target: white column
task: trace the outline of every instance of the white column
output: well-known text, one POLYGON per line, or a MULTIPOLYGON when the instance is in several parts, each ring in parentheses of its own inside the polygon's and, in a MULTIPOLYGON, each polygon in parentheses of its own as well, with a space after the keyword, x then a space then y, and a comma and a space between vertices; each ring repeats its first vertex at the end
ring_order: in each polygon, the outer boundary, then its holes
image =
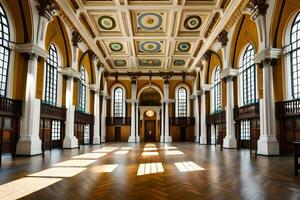
POLYGON ((226 148, 237 148, 237 144, 235 136, 235 126, 233 108, 234 108, 233 89, 233 77, 231 76, 227 76, 226 79, 226 136, 223 141, 223 147, 226 148))
POLYGON ((169 129, 169 82, 168 80, 164 80, 164 90, 165 106, 165 112, 164 116, 165 120, 164 125, 165 123, 164 131, 165 129, 165 140, 163 140, 167 143, 173 142, 172 141, 172 137, 170 136, 169 129))
POLYGON ((163 143, 164 141, 165 136, 164 127, 164 103, 162 100, 161 113, 161 118, 160 116, 161 124, 161 129, 160 142, 163 143))
POLYGON ((107 108, 107 95, 108 97, 107 90, 107 80, 104 81, 103 94, 102 108, 101 115, 101 141, 103 144, 106 140, 106 124, 107 108))
POLYGON ((206 116, 206 97, 205 92, 202 88, 201 95, 201 120, 200 125, 201 129, 200 144, 207 144, 207 133, 206 116))
POLYGON ((37 60, 38 56, 34 53, 30 53, 29 56, 27 76, 26 83, 26 87, 24 107, 24 113, 21 122, 20 138, 17 144, 16 154, 21 155, 35 155, 41 153, 41 145, 42 143, 39 136, 40 124, 40 99, 36 99, 37 71, 38 64, 37 60))
POLYGON ((260 107, 260 113, 262 121, 261 122, 261 126, 260 137, 258 141, 258 145, 257 154, 264 155, 279 155, 279 144, 276 138, 276 132, 275 105, 274 97, 273 80, 273 70, 271 64, 271 60, 267 59, 263 61, 263 95, 262 104, 260 107))
POLYGON ((95 92, 94 97, 94 127, 93 140, 93 144, 100 144, 100 104, 100 86, 101 78, 103 70, 103 68, 97 68, 97 63, 94 63, 94 67, 96 64, 96 83, 94 89, 95 92))
POLYGON ((136 81, 138 80, 132 80, 131 83, 131 118, 131 133, 129 137, 128 142, 132 142, 132 143, 136 142, 140 142, 140 138, 138 134, 138 128, 137 120, 138 122, 137 109, 137 85, 136 81))
POLYGON ((139 129, 139 119, 138 115, 139 117, 138 112, 139 106, 138 105, 138 101, 136 101, 136 107, 135 105, 136 109, 136 132, 137 142, 140 142, 139 129))
POLYGON ((74 81, 72 76, 69 76, 67 80, 66 87, 66 107, 67 109, 65 127, 65 137, 63 141, 63 148, 77 148, 78 146, 78 140, 74 135, 74 129, 75 109, 75 105, 73 105, 73 95, 74 81))
POLYGON ((199 121, 199 110, 198 97, 197 88, 197 84, 198 72, 197 75, 194 81, 193 89, 194 103, 194 112, 193 110, 195 121, 194 133, 195 137, 195 142, 199 142, 199 131, 200 133, 199 128, 200 128, 199 121))
POLYGON ((214 141, 211 140, 213 135, 214 137, 215 138, 217 137, 216 131, 216 127, 215 124, 212 124, 210 125, 211 129, 211 137, 209 138, 211 142, 211 144, 214 144, 216 140, 217 139, 214 139, 214 141))

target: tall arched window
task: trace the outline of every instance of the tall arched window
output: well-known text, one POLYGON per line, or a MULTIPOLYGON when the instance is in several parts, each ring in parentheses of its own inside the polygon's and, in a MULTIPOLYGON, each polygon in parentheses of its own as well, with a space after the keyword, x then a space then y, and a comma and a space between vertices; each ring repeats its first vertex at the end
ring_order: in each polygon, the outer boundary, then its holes
POLYGON ((86 112, 86 89, 87 85, 86 80, 86 73, 84 65, 81 65, 80 75, 81 74, 80 80, 79 97, 79 110, 83 112, 86 112))
POLYGON ((300 13, 298 13, 292 25, 290 35, 290 39, 291 49, 290 53, 291 77, 291 87, 292 99, 296 99, 300 98, 300 13))
POLYGON ((55 46, 56 45, 51 44, 49 49, 49 53, 48 57, 46 61, 46 75, 45 94, 45 103, 52 105, 56 105, 57 103, 57 92, 58 72, 58 59, 57 50, 55 46))
POLYGON ((222 110, 221 103, 221 81, 220 76, 221 70, 220 66, 217 66, 215 70, 214 78, 213 89, 213 93, 214 99, 213 97, 214 112, 220 112, 222 110))
POLYGON ((9 60, 10 52, 9 47, 10 35, 10 31, 7 17, 3 8, 0 3, 0 95, 1 97, 5 97, 7 92, 7 81, 9 64, 9 60))
POLYGON ((178 101, 177 108, 178 117, 187 117, 187 90, 183 87, 182 87, 178 89, 177 100, 178 101))
POLYGON ((114 102, 114 108, 113 106, 114 110, 113 110, 114 112, 114 117, 123 117, 123 100, 124 102, 123 95, 123 89, 121 87, 117 87, 114 91, 114 100, 113 104, 114 102))
POLYGON ((257 99, 256 94, 256 66, 253 60, 254 54, 255 54, 253 45, 250 43, 247 47, 242 60, 240 69, 240 73, 241 93, 241 102, 242 106, 251 104, 256 103, 257 99))

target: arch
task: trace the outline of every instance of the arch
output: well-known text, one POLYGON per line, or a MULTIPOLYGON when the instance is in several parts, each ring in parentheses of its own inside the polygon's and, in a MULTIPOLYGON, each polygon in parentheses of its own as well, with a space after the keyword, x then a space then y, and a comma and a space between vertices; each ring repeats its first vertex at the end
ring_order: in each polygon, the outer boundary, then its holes
MULTIPOLYGON (((189 101, 190 93, 190 88, 187 84, 183 83, 178 84, 175 88, 175 115, 176 117, 189 117, 190 115, 190 99, 189 101), (180 115, 179 110, 180 104, 179 106, 180 100, 179 94, 180 90, 179 92, 180 89, 184 89, 186 93, 185 96, 186 94, 186 103, 185 101, 186 105, 186 112, 185 116, 184 115, 180 115)), ((181 100, 183 100, 182 98, 181 100)))
POLYGON ((140 96, 143 91, 148 88, 150 88, 154 89, 158 91, 161 97, 162 100, 163 98, 163 93, 160 88, 156 85, 152 84, 147 84, 143 86, 139 89, 137 96, 137 99, 140 99, 140 96))
POLYGON ((122 116, 117 116, 120 117, 125 117, 126 115, 126 89, 123 84, 119 83, 114 84, 111 88, 110 92, 111 96, 111 112, 112 116, 114 116, 115 118, 114 111, 115 107, 114 103, 115 101, 115 97, 114 93, 117 88, 121 88, 123 92, 122 93, 122 116))

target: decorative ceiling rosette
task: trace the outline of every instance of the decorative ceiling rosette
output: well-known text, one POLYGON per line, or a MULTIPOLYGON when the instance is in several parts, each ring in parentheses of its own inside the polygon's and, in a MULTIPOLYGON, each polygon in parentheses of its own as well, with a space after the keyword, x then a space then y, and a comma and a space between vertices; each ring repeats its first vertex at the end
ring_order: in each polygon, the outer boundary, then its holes
POLYGON ((202 23, 201 17, 196 15, 190 15, 192 16, 188 16, 184 21, 184 25, 185 29, 194 31, 195 30, 199 29, 202 23))
POLYGON ((99 16, 98 23, 101 29, 106 30, 112 30, 116 27, 116 23, 114 19, 115 18, 113 18, 110 16, 101 16, 100 18, 99 16))
POLYGON ((153 31, 161 28, 163 21, 163 17, 157 13, 143 13, 138 16, 138 21, 137 19, 138 27, 140 28, 149 31, 153 31))

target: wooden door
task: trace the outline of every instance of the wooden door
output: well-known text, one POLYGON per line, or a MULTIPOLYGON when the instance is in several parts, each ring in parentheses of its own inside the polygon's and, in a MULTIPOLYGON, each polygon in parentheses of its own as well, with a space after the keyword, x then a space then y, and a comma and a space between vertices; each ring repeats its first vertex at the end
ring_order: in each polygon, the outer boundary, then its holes
POLYGON ((186 127, 180 127, 180 142, 185 142, 186 140, 186 127))
POLYGON ((115 127, 115 142, 121 142, 121 127, 115 127))
POLYGON ((156 138, 155 135, 156 137, 156 121, 154 120, 146 120, 145 123, 145 142, 155 142, 156 138))

